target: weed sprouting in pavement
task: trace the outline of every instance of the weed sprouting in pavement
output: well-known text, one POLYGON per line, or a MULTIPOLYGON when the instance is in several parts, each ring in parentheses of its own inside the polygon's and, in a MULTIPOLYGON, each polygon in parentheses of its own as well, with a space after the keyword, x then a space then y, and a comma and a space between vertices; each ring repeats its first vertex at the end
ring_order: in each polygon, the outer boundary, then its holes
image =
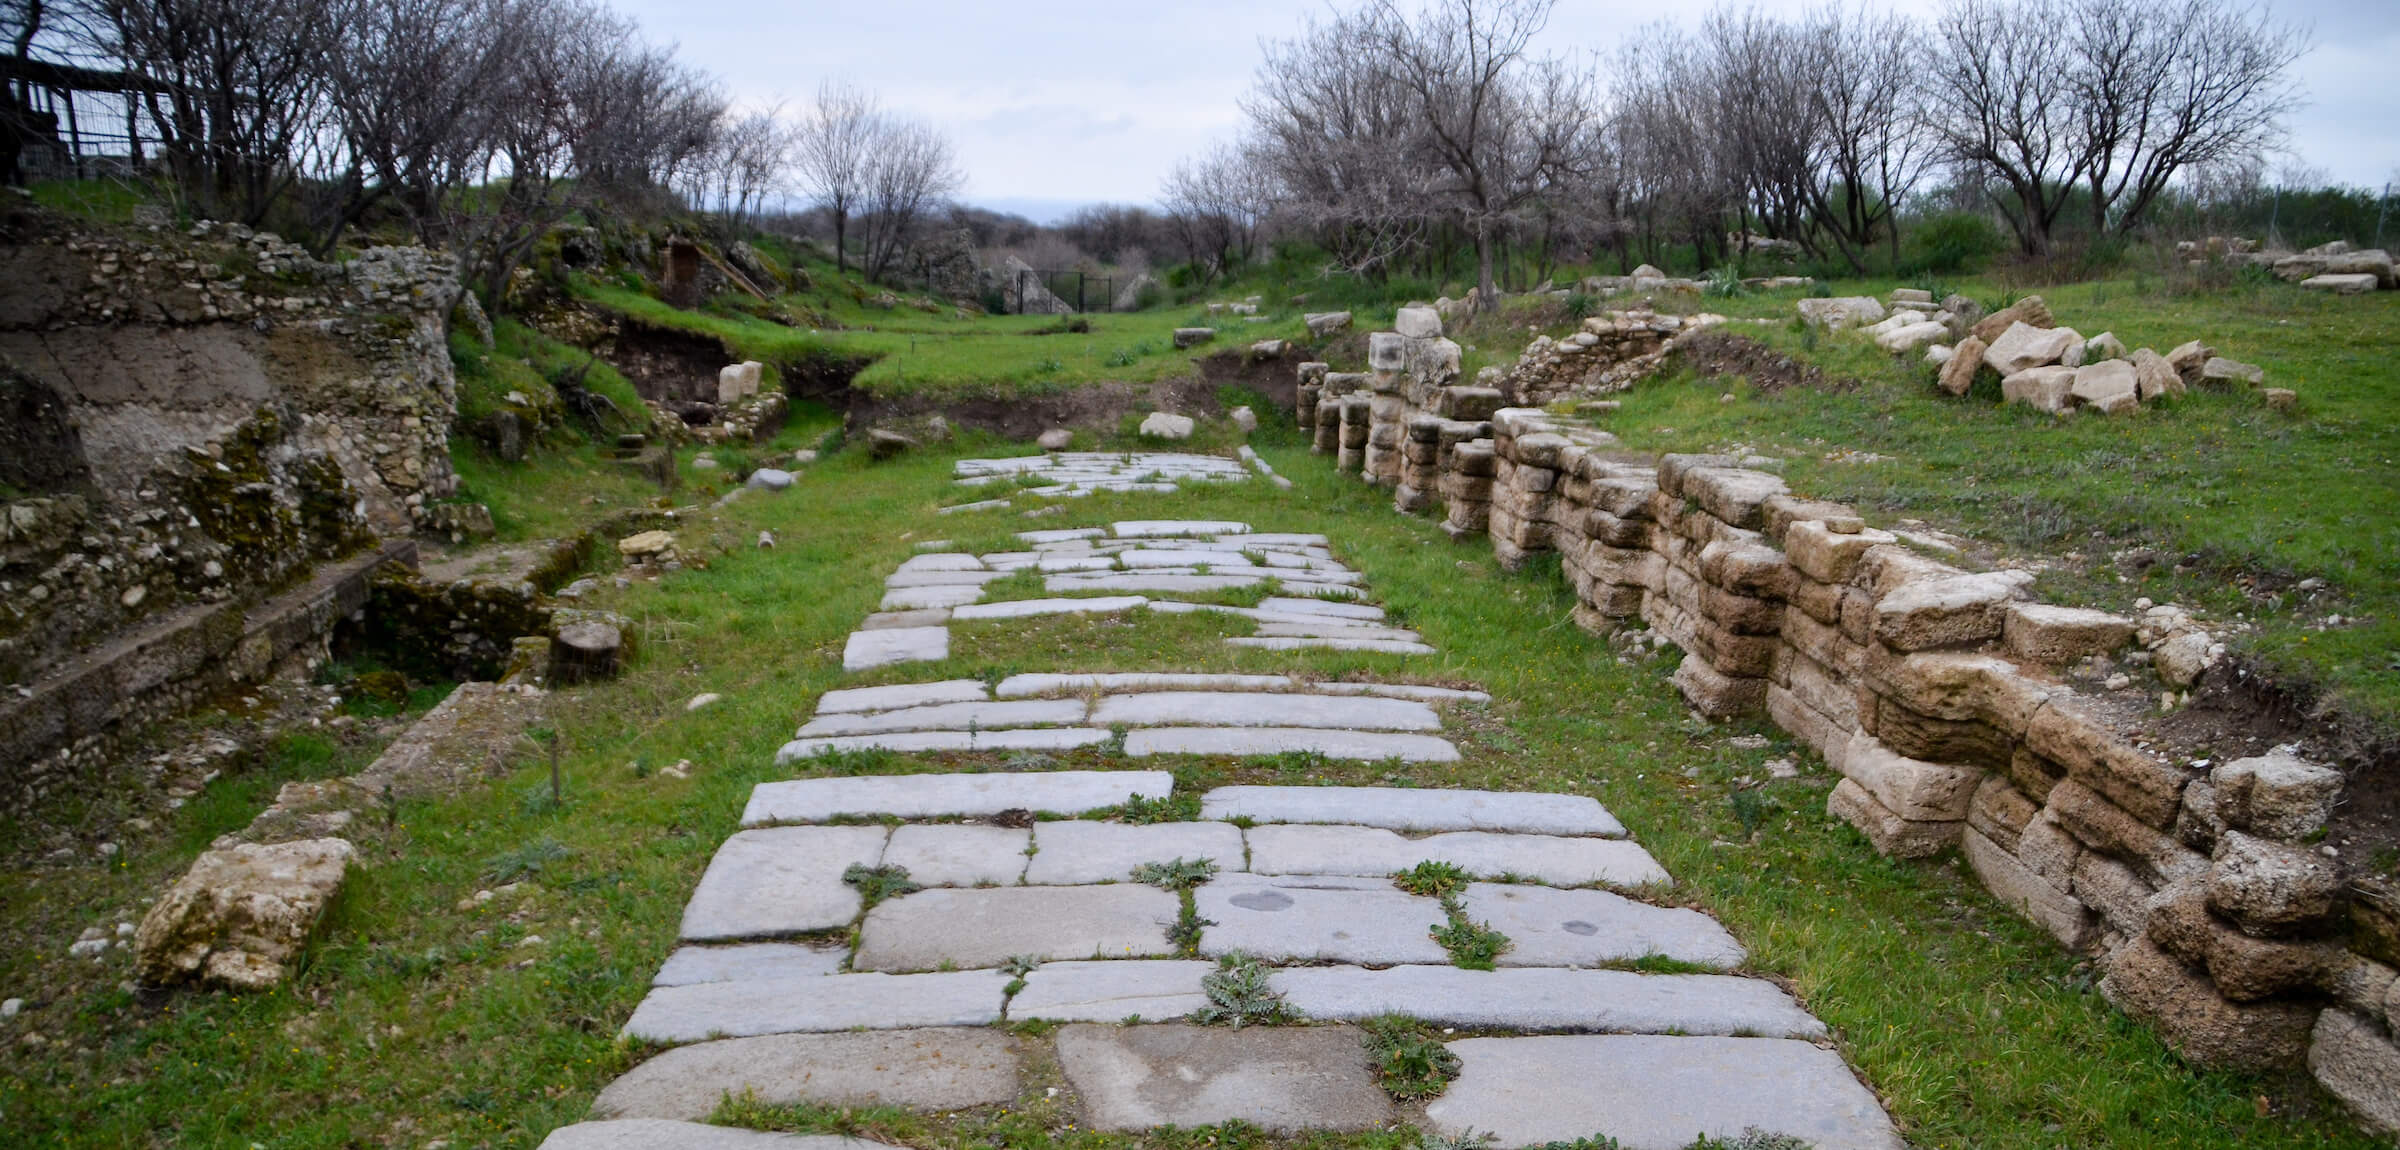
POLYGON ((1375 1064, 1379 1084, 1385 1092, 1400 1101, 1413 1101, 1440 1096, 1460 1069, 1461 1062, 1421 1021, 1402 1015, 1384 1015, 1364 1021, 1362 1042, 1375 1064))
POLYGON ((897 865, 870 867, 860 864, 851 864, 843 873, 843 881, 857 889, 861 897, 864 909, 871 909, 886 899, 902 896, 922 889, 919 885, 910 880, 908 869, 897 865))
POLYGON ((1185 892, 1207 881, 1217 873, 1219 868, 1215 861, 1206 858, 1189 860, 1179 857, 1169 862, 1148 862, 1140 864, 1131 870, 1130 875, 1133 881, 1177 892, 1185 892))
POLYGON ((1270 970, 1256 958, 1244 952, 1236 951, 1219 957, 1217 969, 1202 977, 1201 986, 1208 1003, 1192 1013, 1194 1021, 1206 1024, 1223 1024, 1237 1029, 1245 1025, 1282 1023, 1296 1020, 1297 1015, 1268 983, 1270 970))
POLYGON ((1463 868, 1445 861, 1427 860, 1392 875, 1395 884, 1410 894, 1447 900, 1470 884, 1471 877, 1463 868))

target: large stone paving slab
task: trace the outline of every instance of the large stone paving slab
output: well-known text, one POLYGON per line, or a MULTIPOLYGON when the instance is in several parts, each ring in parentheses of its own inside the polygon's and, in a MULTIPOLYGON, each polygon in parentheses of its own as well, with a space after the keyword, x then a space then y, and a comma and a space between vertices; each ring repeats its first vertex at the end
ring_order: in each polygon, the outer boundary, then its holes
POLYGON ((781 1033, 990 1025, 1000 1020, 1007 976, 996 970, 963 971, 897 975, 874 973, 708 983, 652 989, 622 1029, 626 1037, 648 1041, 677 1043, 781 1033))
POLYGON ((923 887, 951 886, 1014 885, 1023 876, 1032 835, 1031 830, 969 825, 934 824, 895 827, 884 853, 882 865, 904 867, 910 880, 923 887))
POLYGON ((1594 799, 1575 795, 1483 791, 1348 787, 1228 786, 1209 791, 1203 798, 1203 817, 1225 819, 1244 817, 1263 823, 1349 823, 1405 831, 1490 831, 1561 835, 1623 836, 1625 828, 1594 799))
POLYGON ((1408 965, 1376 970, 1346 966, 1286 968, 1269 977, 1289 1005, 1311 1019, 1358 1021, 1389 1013, 1408 1015, 1442 1026, 1533 1031, 1718 1035, 1821 1038, 1826 1029, 1779 988, 1764 980, 1718 975, 1647 975, 1621 971, 1528 968, 1476 971, 1450 966, 1408 965))
POLYGON ((1075 1022, 1123 1022, 1131 1016, 1154 1022, 1182 1017, 1207 1004, 1200 980, 1216 966, 1211 962, 1187 960, 1125 960, 1044 963, 1025 977, 1025 986, 1009 1002, 1008 1017, 1013 1021, 1035 1019, 1075 1022))
POLYGON ((1000 698, 1030 697, 1049 694, 1116 693, 1173 690, 1257 691, 1290 689, 1295 682, 1284 675, 1197 674, 1134 672, 1078 674, 1018 674, 1003 680, 993 692, 1000 698))
POLYGON ((1246 523, 1224 521, 1155 520, 1151 521, 1121 521, 1112 525, 1112 533, 1117 537, 1126 539, 1195 536, 1248 535, 1251 529, 1246 523))
POLYGON ((1252 871, 1263 874, 1389 875, 1427 860, 1449 862, 1480 878, 1495 879, 1507 874, 1565 888, 1598 883, 1625 888, 1669 881, 1669 875, 1644 848, 1628 840, 1585 837, 1501 834, 1488 832, 1448 832, 1412 839, 1383 828, 1316 824, 1270 824, 1253 827, 1247 834, 1252 871))
POLYGON ((1088 707, 1079 699, 1040 699, 992 702, 958 702, 863 713, 819 714, 796 732, 799 738, 871 734, 907 731, 959 731, 1042 726, 1064 726, 1082 723, 1088 707))
POLYGON ((1053 615, 1104 613, 1131 610, 1145 605, 1150 601, 1140 596, 1115 596, 1110 597, 1066 598, 1019 600, 961 606, 953 610, 952 619, 961 622, 1053 615))
POLYGON ((876 866, 887 838, 887 829, 877 826, 842 827, 787 827, 742 831, 728 838, 715 854, 684 911, 680 937, 687 941, 756 939, 845 927, 858 915, 860 896, 840 876, 852 865, 876 866))
POLYGON ((835 1135, 801 1135, 766 1132, 689 1122, 648 1119, 631 1119, 580 1123, 554 1129, 539 1146, 537 1150, 888 1150, 881 1143, 835 1135))
POLYGON ((1730 1139, 1750 1127, 1801 1138, 1817 1150, 1903 1150, 1904 1144, 1877 1102, 1833 1052, 1803 1041, 1749 1038, 1628 1036, 1537 1036, 1469 1039, 1448 1044, 1463 1066, 1446 1093, 1427 1107, 1427 1116, 1442 1133, 1489 1132, 1500 1150, 1599 1136, 1615 1138, 1627 1150, 1683 1150, 1699 1135, 1730 1139))
POLYGON ((1371 731, 1438 731, 1442 722, 1432 708, 1420 702, 1359 696, 1336 696, 1288 693, 1166 691, 1104 697, 1092 708, 1092 724, 1139 726, 1292 727, 1371 731))
POLYGON ((848 958, 848 946, 821 946, 797 943, 753 943, 727 946, 684 946, 673 952, 652 981, 652 986, 680 986, 700 983, 831 975, 839 971, 848 958))
POLYGON ((1591 966, 1627 962, 1654 955, 1717 968, 1737 967, 1747 953, 1717 921, 1694 909, 1652 907, 1605 891, 1472 883, 1463 896, 1467 917, 1508 935, 1513 945, 1496 960, 1503 966, 1591 966))
POLYGON ((777 765, 787 765, 827 753, 874 749, 898 752, 957 752, 1015 750, 1066 750, 1105 743, 1112 735, 1098 728, 1030 728, 1026 729, 934 731, 899 731, 867 735, 813 737, 789 742, 777 751, 777 765))
POLYGON ((1215 923, 1202 932, 1201 952, 1213 956, 1240 951, 1271 962, 1339 962, 1379 965, 1448 963, 1448 954, 1429 934, 1447 918, 1435 899, 1405 894, 1386 881, 1335 877, 1277 877, 1223 874, 1193 891, 1198 915, 1215 923))
POLYGON ((766 783, 754 788, 743 818, 744 824, 819 822, 846 815, 892 815, 904 818, 990 815, 1013 809, 1074 813, 1123 803, 1129 795, 1164 799, 1173 787, 1173 775, 1163 771, 1058 771, 1050 772, 992 772, 822 778, 766 783))
POLYGON ((1243 870, 1245 853, 1241 830, 1228 824, 1203 822, 1136 825, 1079 820, 1059 820, 1040 823, 1035 830, 1036 852, 1025 872, 1025 882, 1037 886, 1129 881, 1131 871, 1143 863, 1206 859, 1216 862, 1222 872, 1243 870))
POLYGON ((1188 1127, 1242 1120, 1279 1135, 1311 1130, 1367 1130, 1395 1120, 1394 1107, 1376 1084, 1358 1031, 1346 1026, 1232 1029, 1178 1025, 1119 1027, 1075 1025, 1060 1029, 1056 1041, 1060 1066, 1082 1099, 1086 1124, 1102 1131, 1133 1131, 1168 1125, 1188 1127))
POLYGON ((807 1103, 844 1106, 890 1106, 944 1110, 1015 1101, 1020 1088, 1019 1063, 1008 1034, 989 1029, 937 1028, 856 1033, 786 1034, 706 1042, 670 1050, 639 1065, 606 1087, 592 1105, 595 1117, 705 1120, 723 1097, 753 1092, 760 1102, 772 1105, 807 1103))
POLYGON ((852 633, 847 641, 844 654, 844 670, 854 672, 892 664, 922 661, 939 661, 948 657, 949 633, 947 627, 934 626, 864 630, 852 633))
POLYGON ((1284 727, 1236 728, 1210 727, 1161 727, 1135 730, 1126 737, 1126 753, 1134 757, 1174 754, 1240 757, 1307 752, 1338 759, 1372 761, 1392 759, 1414 762, 1455 762, 1461 757, 1454 745, 1434 735, 1284 727))
POLYGON ((991 697, 987 685, 979 680, 949 680, 943 681, 833 690, 825 693, 819 700, 816 711, 819 715, 893 710, 943 704, 987 701, 991 697))
POLYGON ((867 971, 907 971, 996 966, 1021 955, 1046 960, 1156 957, 1173 953, 1165 934, 1179 916, 1180 904, 1175 894, 1145 885, 929 890, 887 901, 870 910, 862 926, 852 968, 867 971))

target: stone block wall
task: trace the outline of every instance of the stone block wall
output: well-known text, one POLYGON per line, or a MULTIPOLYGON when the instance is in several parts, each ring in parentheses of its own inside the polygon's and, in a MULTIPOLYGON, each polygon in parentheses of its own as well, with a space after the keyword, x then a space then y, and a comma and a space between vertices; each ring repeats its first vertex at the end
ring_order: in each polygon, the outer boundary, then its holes
POLYGON ((2372 1127, 2400 1131, 2400 1048, 2392 1037, 2400 1000, 2400 921, 2381 889, 2351 888, 2313 842, 2343 794, 2342 773, 2279 753, 2214 764, 2183 761, 2154 749, 2108 695, 2080 694, 2057 673, 2064 665, 2127 645, 2137 624, 2102 612, 2044 605, 2029 598, 2030 572, 1970 572, 1919 554, 1846 507, 1793 494, 1779 476, 1718 455, 1629 455, 1605 430, 1533 407, 1480 409, 1494 394, 1400 371, 1371 377, 1406 430, 1397 504, 1410 512, 1445 504, 1444 529, 1458 539, 1485 534, 1506 567, 1554 550, 1575 593, 1574 621, 1596 635, 1646 627, 1685 652, 1672 680, 1695 710, 1712 718, 1761 713, 1818 751, 1840 776, 1827 808, 1859 828, 1879 852, 1913 858, 1956 848, 1989 890, 2069 948, 2098 958, 2106 995, 2199 1063, 2251 1069, 2305 1064, 2372 1127))

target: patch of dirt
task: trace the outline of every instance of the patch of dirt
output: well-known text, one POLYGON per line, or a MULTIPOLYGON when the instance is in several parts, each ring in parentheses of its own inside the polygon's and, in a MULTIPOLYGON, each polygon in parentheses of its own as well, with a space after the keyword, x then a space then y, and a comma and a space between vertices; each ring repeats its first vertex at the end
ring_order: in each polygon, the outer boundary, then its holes
POLYGON ((1310 357, 1288 349, 1284 355, 1271 357, 1253 357, 1241 350, 1220 351, 1194 361, 1201 378, 1213 393, 1214 388, 1226 386, 1245 387, 1266 397, 1277 409, 1289 413, 1297 409, 1297 365, 1310 357))
POLYGON ((599 350, 601 355, 633 384, 643 399, 664 403, 716 401, 718 374, 731 360, 725 347, 715 338, 646 325, 628 318, 620 320, 616 337, 599 350))
POLYGON ((1857 382, 1830 376, 1817 367, 1802 362, 1751 339, 1728 332, 1709 330, 1688 337, 1673 354, 1698 375, 1713 377, 1745 376, 1761 395, 1773 395, 1792 387, 1835 393, 1856 390, 1857 382))

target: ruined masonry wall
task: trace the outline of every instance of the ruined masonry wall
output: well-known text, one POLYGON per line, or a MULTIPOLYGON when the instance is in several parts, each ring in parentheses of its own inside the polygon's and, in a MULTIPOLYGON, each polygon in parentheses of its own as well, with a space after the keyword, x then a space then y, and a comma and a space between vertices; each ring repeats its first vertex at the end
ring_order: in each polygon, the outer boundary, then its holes
POLYGON ((2052 669, 2125 644, 2135 625, 2100 612, 2044 606, 2026 598, 2026 572, 1970 573, 1918 555, 1843 506, 1795 496, 1779 477, 1719 456, 1629 457, 1607 432, 1530 407, 1497 408, 1493 389, 1451 387, 1424 335, 1377 334, 1375 347, 1410 340, 1363 376, 1302 367, 1302 420, 1346 470, 1394 487, 1400 509, 1421 512, 1438 498, 1453 538, 1488 535, 1501 562, 1514 570, 1535 552, 1555 551, 1576 595, 1575 622, 1598 635, 1644 624, 1687 653, 1672 678, 1693 707, 1712 718, 1761 712, 1818 751, 1842 776, 1827 804, 1886 854, 1917 857, 1956 847, 1988 889, 2072 950, 2100 958, 2104 993, 2200 1063, 2248 1068, 2308 1065, 2372 1127, 2400 1130, 2400 1047, 2392 1040, 2400 996, 2400 935, 2386 907, 2346 895, 2335 867, 2306 840, 2340 802, 2341 774, 2278 754, 2196 770, 2123 735, 2100 702, 2066 688, 2052 669))

